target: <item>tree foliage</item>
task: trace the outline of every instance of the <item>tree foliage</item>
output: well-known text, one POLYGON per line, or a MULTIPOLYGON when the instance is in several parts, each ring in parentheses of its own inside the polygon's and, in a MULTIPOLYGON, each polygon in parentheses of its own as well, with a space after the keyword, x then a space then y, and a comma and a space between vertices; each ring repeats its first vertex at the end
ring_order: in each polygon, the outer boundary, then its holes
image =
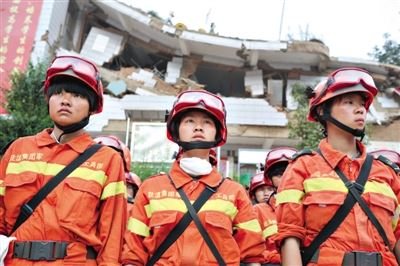
POLYGON ((400 44, 395 41, 390 39, 390 34, 386 33, 384 34, 385 42, 381 48, 378 48, 376 45, 373 49, 373 52, 368 55, 372 56, 375 59, 382 63, 390 64, 398 66, 400 66, 400 44))
POLYGON ((292 95, 298 105, 298 109, 292 112, 288 125, 289 131, 289 138, 293 138, 300 139, 300 142, 297 146, 298 150, 307 147, 314 149, 318 146, 319 141, 324 137, 322 129, 322 126, 318 123, 309 122, 307 119, 308 107, 308 100, 305 92, 306 86, 299 84, 295 84, 292 91, 292 95))
POLYGON ((25 72, 15 71, 10 75, 11 89, 5 92, 6 104, 3 105, 9 115, 0 118, 0 149, 13 140, 19 137, 35 134, 41 130, 52 125, 52 123, 48 115, 47 104, 44 98, 42 88, 42 83, 45 77, 47 63, 43 62, 36 65, 31 64, 30 62, 25 72))

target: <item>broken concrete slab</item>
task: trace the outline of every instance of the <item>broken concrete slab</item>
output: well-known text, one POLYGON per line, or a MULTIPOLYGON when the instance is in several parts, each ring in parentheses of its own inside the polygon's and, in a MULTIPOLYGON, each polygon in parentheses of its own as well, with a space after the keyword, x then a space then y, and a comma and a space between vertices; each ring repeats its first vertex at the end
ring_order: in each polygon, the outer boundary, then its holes
POLYGON ((113 81, 109 83, 106 89, 113 95, 119 97, 117 96, 122 96, 125 92, 126 94, 127 85, 125 81, 121 80, 116 80, 118 81, 113 81))

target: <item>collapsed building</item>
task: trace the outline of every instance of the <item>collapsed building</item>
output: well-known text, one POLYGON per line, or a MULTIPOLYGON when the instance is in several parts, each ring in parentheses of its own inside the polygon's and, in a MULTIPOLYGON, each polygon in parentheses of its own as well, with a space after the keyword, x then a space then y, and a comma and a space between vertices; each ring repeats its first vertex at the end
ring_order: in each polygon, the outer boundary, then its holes
POLYGON ((372 74, 380 91, 367 119, 373 123, 372 133, 369 137, 369 149, 385 147, 400 150, 400 67, 382 64, 372 61, 349 58, 337 58, 329 56, 329 47, 319 40, 299 41, 274 41, 250 40, 221 36, 201 30, 190 30, 183 24, 171 25, 138 9, 126 5, 115 0, 99 1, 70 0, 66 1, 44 1, 37 30, 32 58, 38 60, 48 55, 53 47, 58 47, 57 54, 79 54, 94 61, 99 67, 106 90, 104 112, 92 117, 87 129, 94 136, 108 134, 116 135, 130 145, 134 161, 144 161, 171 160, 174 147, 160 144, 166 142, 164 125, 165 111, 171 108, 175 95, 188 88, 203 88, 219 95, 225 100, 227 111, 228 143, 219 150, 219 155, 223 160, 221 166, 226 175, 235 175, 251 170, 256 162, 262 163, 268 149, 279 146, 295 146, 299 140, 289 138, 288 123, 290 112, 297 108, 291 93, 294 84, 313 86, 334 69, 346 66, 364 68, 372 74), (160 153, 168 155, 164 158, 160 157, 160 153))

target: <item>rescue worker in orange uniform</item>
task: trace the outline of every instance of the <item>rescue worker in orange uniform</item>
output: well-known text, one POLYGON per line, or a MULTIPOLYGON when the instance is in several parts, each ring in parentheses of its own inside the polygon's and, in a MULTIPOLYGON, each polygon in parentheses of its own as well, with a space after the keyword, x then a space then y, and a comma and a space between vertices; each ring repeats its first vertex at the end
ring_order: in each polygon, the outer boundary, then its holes
POLYGON ((128 210, 130 211, 135 200, 135 197, 139 188, 141 184, 141 180, 139 177, 139 176, 132 172, 128 172, 126 175, 126 179, 128 196, 128 210))
POLYGON ((176 143, 182 148, 183 152, 175 161, 167 174, 162 174, 148 178, 144 181, 139 189, 128 223, 128 229, 125 235, 123 258, 123 265, 237 265, 241 262, 251 265, 259 265, 263 260, 264 242, 262 238, 261 229, 244 188, 236 182, 223 178, 209 162, 209 154, 211 148, 223 145, 226 141, 227 135, 225 106, 221 98, 204 90, 188 90, 178 95, 167 120, 167 138, 176 143), (178 224, 185 229, 179 233, 176 229, 178 224), (170 245, 164 244, 167 238, 172 239, 170 245), (198 215, 188 214, 188 209, 192 211, 198 215), (190 217, 188 222, 183 226, 186 217, 190 217), (199 198, 204 200, 205 204, 199 202, 199 198), (198 212, 198 206, 202 206, 198 212))
POLYGON ((116 150, 121 156, 123 160, 125 173, 124 174, 127 190, 127 211, 128 215, 133 205, 135 196, 138 189, 141 183, 140 178, 135 174, 131 172, 131 154, 129 149, 118 137, 111 135, 107 136, 99 136, 94 139, 94 141, 100 144, 108 146, 116 150))
POLYGON ((54 128, 45 129, 36 135, 16 139, 6 151, 0 166, 0 234, 17 238, 10 245, 5 261, 5 265, 100 265, 104 266, 121 265, 122 238, 127 221, 123 163, 119 153, 108 147, 102 147, 72 172, 43 199, 27 220, 11 233, 22 205, 26 204, 39 190, 61 170, 95 142, 83 129, 88 123, 90 115, 101 112, 103 107, 103 89, 97 67, 86 59, 74 56, 57 56, 47 71, 44 88, 45 97, 48 103, 49 114, 54 123, 54 128))
POLYGON ((378 91, 372 77, 367 71, 357 68, 341 68, 330 74, 327 80, 321 81, 310 94, 308 120, 321 123, 324 127, 326 138, 322 139, 316 151, 303 151, 295 155, 285 172, 278 190, 276 212, 278 224, 277 244, 281 247, 282 265, 346 265, 369 266, 382 265, 386 266, 398 264, 392 250, 396 243, 395 232, 399 231, 397 210, 400 197, 400 184, 395 172, 382 162, 367 155, 365 146, 357 137, 363 138, 368 109, 378 91), (331 219, 339 221, 337 225, 330 224, 331 219), (314 241, 318 238, 323 240, 321 244, 314 241), (371 212, 378 222, 371 220, 371 212))
MULTIPOLYGON (((264 174, 265 178, 271 180, 273 186, 276 192, 280 184, 282 176, 288 165, 291 158, 297 151, 296 149, 289 147, 278 147, 269 151, 267 154, 264 167, 264 174)), ((273 203, 272 206, 276 206, 273 203)))
POLYGON ((275 212, 275 197, 277 189, 280 183, 281 177, 287 167, 290 159, 297 151, 295 149, 288 147, 280 147, 270 150, 267 154, 264 166, 264 171, 253 177, 250 184, 250 196, 254 199, 256 203, 254 207, 258 215, 258 218, 261 225, 266 243, 267 251, 265 254, 265 261, 266 265, 277 265, 281 262, 279 253, 275 244, 275 237, 278 231, 275 212), (259 192, 264 190, 263 195, 259 192))
MULTIPOLYGON (((397 174, 400 179, 400 153, 394 150, 386 149, 380 149, 370 152, 370 154, 375 158, 379 160, 393 168, 393 169, 397 174)), ((395 235, 397 240, 399 240, 400 238, 400 230, 398 230, 395 235)), ((396 248, 400 250, 400 246, 396 246, 398 247, 396 248)), ((398 243, 397 241, 397 245, 400 245, 399 241, 398 243)))
POLYGON ((261 226, 262 231, 266 246, 266 251, 264 251, 264 261, 262 265, 279 265, 280 261, 280 256, 278 252, 274 241, 274 237, 277 233, 277 226, 276 219, 273 206, 272 208, 273 194, 275 193, 274 188, 272 182, 268 179, 264 177, 264 172, 260 172, 251 178, 249 188, 249 194, 251 199, 252 199, 254 211, 256 212, 258 220, 261 226))

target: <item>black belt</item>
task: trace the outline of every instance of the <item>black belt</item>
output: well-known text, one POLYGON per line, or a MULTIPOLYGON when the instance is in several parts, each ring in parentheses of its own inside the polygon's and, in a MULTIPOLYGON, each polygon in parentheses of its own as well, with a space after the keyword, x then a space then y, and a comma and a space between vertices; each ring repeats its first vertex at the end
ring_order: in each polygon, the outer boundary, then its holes
MULTIPOLYGON (((67 250, 68 242, 56 241, 26 241, 22 242, 14 242, 14 249, 13 258, 18 258, 35 261, 39 261, 43 260, 46 261, 51 261, 65 258, 67 254, 67 250)), ((92 246, 86 246, 87 252, 86 259, 96 259, 97 253, 92 246)))
POLYGON ((354 251, 355 252, 350 252, 346 253, 343 259, 342 265, 345 266, 382 266, 382 257, 380 253, 374 252, 354 251))
MULTIPOLYGON (((344 258, 343 256, 342 266, 382 266, 382 257, 380 253, 376 252, 354 251, 353 252, 349 252, 345 253, 344 258)), ((318 263, 319 254, 320 250, 318 248, 309 262, 314 263, 318 263)))

